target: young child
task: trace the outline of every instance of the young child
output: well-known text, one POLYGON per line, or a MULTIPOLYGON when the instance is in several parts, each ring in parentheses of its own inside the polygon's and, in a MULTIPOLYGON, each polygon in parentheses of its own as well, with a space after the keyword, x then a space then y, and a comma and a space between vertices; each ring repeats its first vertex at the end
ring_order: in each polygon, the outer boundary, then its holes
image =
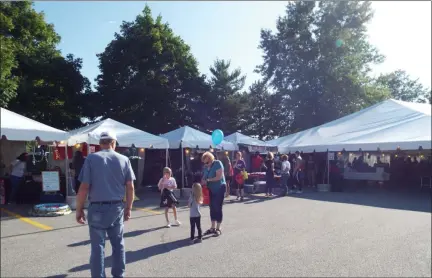
POLYGON ((190 214, 191 236, 191 240, 193 244, 195 241, 195 225, 198 231, 198 235, 197 242, 201 242, 202 239, 201 220, 200 206, 203 202, 203 197, 202 188, 200 183, 194 183, 192 187, 192 191, 188 202, 188 205, 190 209, 190 214))
POLYGON ((160 189, 161 193, 161 201, 160 206, 165 208, 166 227, 170 229, 171 225, 168 218, 168 213, 170 207, 171 209, 172 207, 175 221, 174 225, 181 226, 181 222, 177 218, 176 200, 173 194, 173 190, 177 188, 176 180, 172 176, 172 170, 166 166, 163 170, 163 176, 160 180, 158 184, 158 188, 160 189))

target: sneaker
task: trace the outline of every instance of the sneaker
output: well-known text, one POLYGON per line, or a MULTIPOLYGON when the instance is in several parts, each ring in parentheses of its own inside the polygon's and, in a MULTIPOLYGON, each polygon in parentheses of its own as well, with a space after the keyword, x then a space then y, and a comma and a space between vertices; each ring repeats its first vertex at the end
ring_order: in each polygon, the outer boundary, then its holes
POLYGON ((194 241, 197 243, 201 243, 202 241, 202 239, 201 238, 198 238, 194 241))
POLYGON ((196 243, 195 242, 195 239, 191 239, 190 242, 192 244, 196 243))
POLYGON ((181 222, 177 220, 176 219, 174 223, 176 226, 180 226, 181 224, 181 222))
POLYGON ((171 224, 169 223, 167 223, 166 228, 171 228, 171 224))
POLYGON ((239 200, 240 198, 241 197, 237 196, 236 200, 239 200))
POLYGON ((240 201, 243 201, 244 199, 244 197, 240 197, 240 201))

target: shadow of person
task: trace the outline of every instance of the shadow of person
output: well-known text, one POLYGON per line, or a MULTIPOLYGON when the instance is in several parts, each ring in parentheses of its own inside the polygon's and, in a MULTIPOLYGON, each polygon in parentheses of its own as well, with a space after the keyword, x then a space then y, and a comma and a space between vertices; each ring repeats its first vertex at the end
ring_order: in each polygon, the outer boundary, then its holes
MULTIPOLYGON (((134 237, 151 232, 167 228, 163 226, 162 227, 150 228, 151 229, 138 230, 125 233, 124 234, 124 238, 134 237)), ((92 242, 89 240, 84 241, 75 243, 73 243, 66 246, 70 247, 75 247, 88 245, 92 242)), ((106 236, 106 240, 109 240, 108 236, 107 238, 106 236)))
MULTIPOLYGON (((137 262, 138 261, 147 259, 151 257, 167 253, 171 251, 191 245, 189 237, 185 239, 181 239, 176 241, 163 243, 157 245, 151 246, 135 251, 126 251, 126 264, 137 262)), ((89 264, 79 266, 75 267, 69 270, 69 272, 77 272, 91 269, 89 264)), ((112 257, 110 256, 105 258, 105 267, 112 267, 112 257)))

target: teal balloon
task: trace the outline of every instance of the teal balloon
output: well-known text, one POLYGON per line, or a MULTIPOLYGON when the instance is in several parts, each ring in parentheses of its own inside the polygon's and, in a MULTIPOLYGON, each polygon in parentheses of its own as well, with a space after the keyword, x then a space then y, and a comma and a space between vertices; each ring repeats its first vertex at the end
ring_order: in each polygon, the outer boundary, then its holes
POLYGON ((336 41, 336 47, 341 47, 343 44, 344 43, 343 40, 339 39, 336 41))
POLYGON ((218 144, 222 143, 224 136, 223 132, 219 129, 217 129, 213 131, 212 136, 212 143, 215 145, 220 145, 218 144))

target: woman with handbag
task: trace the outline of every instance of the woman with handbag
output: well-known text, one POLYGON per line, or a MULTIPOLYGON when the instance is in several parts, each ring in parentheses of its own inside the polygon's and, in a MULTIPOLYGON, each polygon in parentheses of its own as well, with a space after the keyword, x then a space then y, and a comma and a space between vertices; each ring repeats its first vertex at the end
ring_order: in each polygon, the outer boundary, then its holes
POLYGON ((222 222, 223 217, 223 213, 222 209, 226 190, 226 183, 224 173, 224 169, 223 165, 221 161, 215 159, 214 155, 210 152, 205 152, 202 156, 202 161, 204 164, 203 176, 201 184, 209 189, 210 212, 211 224, 211 228, 207 230, 204 234, 205 235, 213 234, 217 236, 221 235, 220 227, 222 222))
POLYGON ((238 151, 237 153, 236 151, 236 158, 233 163, 233 171, 234 181, 237 188, 237 199, 235 200, 239 200, 239 198, 242 202, 244 198, 244 183, 245 181, 243 177, 243 173, 242 173, 246 168, 246 164, 244 160, 243 161, 242 153, 238 151))

